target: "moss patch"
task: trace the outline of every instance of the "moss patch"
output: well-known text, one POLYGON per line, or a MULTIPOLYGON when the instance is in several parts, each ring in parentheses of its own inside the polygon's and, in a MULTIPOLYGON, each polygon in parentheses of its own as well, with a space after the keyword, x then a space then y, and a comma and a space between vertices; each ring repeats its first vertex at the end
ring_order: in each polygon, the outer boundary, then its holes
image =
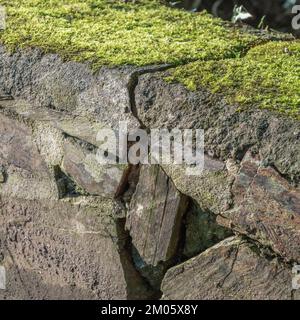
POLYGON ((288 43, 272 42, 252 48, 244 58, 243 54, 254 44, 271 39, 271 37, 247 33, 205 13, 191 13, 161 5, 160 0, 141 0, 135 3, 113 0, 0 0, 0 4, 7 9, 7 29, 0 32, 0 42, 10 49, 33 47, 39 47, 45 51, 58 53, 66 60, 89 62, 94 71, 104 65, 114 66, 119 65, 144 65, 168 63, 185 66, 178 67, 169 79, 179 81, 192 90, 202 85, 208 87, 214 93, 223 93, 231 103, 237 103, 242 107, 249 105, 273 110, 299 119, 300 94, 298 90, 300 82, 300 46, 299 42, 288 43))
POLYGON ((167 63, 180 64, 197 60, 216 60, 224 58, 237 57, 251 42, 258 40, 256 36, 245 33, 226 25, 223 21, 216 19, 205 13, 190 13, 182 10, 169 8, 160 4, 160 0, 141 0, 134 4, 113 0, 53 0, 49 1, 41 0, 0 0, 0 4, 7 8, 7 27, 5 31, 0 31, 0 42, 13 49, 17 47, 39 47, 48 52, 56 52, 66 59, 82 62, 90 61, 95 69, 103 65, 120 65, 124 64, 145 65, 160 63, 167 63))
POLYGON ((294 41, 292 42, 272 42, 252 48, 243 58, 214 61, 200 62, 194 62, 187 65, 176 68, 172 73, 168 80, 174 81, 175 80, 185 84, 189 89, 194 90, 200 86, 204 86, 210 89, 214 93, 219 93, 226 97, 229 103, 237 103, 241 109, 245 108, 249 106, 272 110, 300 120, 300 41, 294 41))

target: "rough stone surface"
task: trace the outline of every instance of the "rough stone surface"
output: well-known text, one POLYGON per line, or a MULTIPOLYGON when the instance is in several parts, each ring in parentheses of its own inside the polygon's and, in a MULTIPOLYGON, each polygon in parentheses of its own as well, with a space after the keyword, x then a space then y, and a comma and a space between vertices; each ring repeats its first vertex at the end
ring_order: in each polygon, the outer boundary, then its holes
POLYGON ((118 196, 124 189, 124 184, 126 183, 130 168, 129 165, 102 165, 97 161, 96 154, 81 147, 67 140, 64 145, 64 156, 62 166, 63 171, 74 179, 75 182, 89 194, 94 195, 98 195, 112 198, 118 196))
POLYGON ((196 91, 189 91, 180 84, 167 83, 164 79, 168 73, 154 73, 141 76, 136 91, 136 105, 140 121, 148 128, 164 128, 203 129, 205 133, 205 150, 207 154, 215 158, 225 161, 229 159, 241 160, 246 152, 250 148, 257 150, 265 162, 275 166, 282 175, 286 176, 295 183, 299 184, 300 174, 300 125, 299 121, 280 116, 271 112, 254 109, 239 111, 237 106, 227 104, 220 96, 212 94, 203 88, 196 91))
POLYGON ((34 120, 47 121, 68 134, 97 145, 97 132, 104 127, 117 128, 120 121, 128 121, 128 128, 136 128, 139 124, 130 112, 131 106, 128 90, 128 83, 133 72, 132 68, 121 68, 117 69, 102 68, 95 77, 87 65, 73 62, 63 62, 59 56, 54 54, 43 55, 39 49, 28 49, 11 54, 6 52, 3 46, 0 46, 0 95, 11 95, 15 100, 14 104, 9 104, 10 108, 19 114, 34 120))
POLYGON ((54 179, 54 175, 49 169, 46 163, 40 155, 38 149, 33 140, 32 133, 29 127, 17 121, 0 114, 0 164, 5 173, 5 179, 0 186, 0 194, 15 197, 19 197, 25 199, 58 199, 58 190, 54 179))
MULTIPOLYGON (((255 105, 245 109, 229 104, 229 100, 198 85, 199 74, 193 75, 197 84, 191 92, 181 84, 170 82, 170 75, 193 66, 150 65, 160 61, 184 64, 193 59, 201 70, 203 58, 214 67, 214 61, 231 58, 235 63, 255 40, 254 52, 262 46, 259 41, 275 43, 276 36, 258 31, 251 35, 236 27, 237 39, 230 28, 220 22, 215 25, 212 17, 177 11, 174 23, 182 16, 193 25, 205 21, 216 34, 210 34, 205 28, 194 28, 192 47, 178 40, 176 33, 180 29, 190 33, 190 25, 185 23, 175 32, 169 28, 169 18, 175 11, 165 7, 163 16, 155 20, 153 31, 157 38, 128 37, 141 44, 150 43, 152 51, 145 50, 140 61, 141 50, 120 37, 117 43, 106 37, 105 46, 97 37, 90 52, 90 43, 84 43, 77 32, 68 44, 72 47, 74 39, 84 46, 84 51, 68 52, 63 57, 26 46, 31 39, 24 37, 23 23, 19 26, 25 46, 11 51, 0 44, 0 263, 7 273, 7 290, 0 290, 0 299, 122 299, 159 298, 162 289, 164 299, 297 299, 299 291, 291 292, 292 262, 300 262, 299 250, 300 244, 300 125, 296 118, 288 118, 255 105), (99 166, 93 157, 100 142, 97 138, 98 130, 109 127, 118 130, 119 121, 127 121, 128 128, 205 129, 205 167, 201 176, 187 176, 185 166, 99 166), (67 61, 77 55, 77 62, 83 52, 89 57, 96 56, 90 64, 67 61), (100 67, 100 61, 125 63, 129 66, 100 67), (133 65, 149 65, 142 67, 130 66, 123 48, 130 49, 133 65), (176 50, 176 55, 164 45, 166 39, 176 50), (232 232, 243 236, 226 239, 232 232), (100 52, 110 53, 110 57, 101 56, 100 52)), ((74 31, 74 22, 62 30, 59 24, 79 5, 72 1, 71 5, 59 9, 51 20, 56 30, 69 37, 68 31, 74 31)), ((127 20, 120 8, 144 10, 143 3, 118 5, 111 3, 114 16, 127 20)), ((291 52, 281 52, 282 61, 296 62, 299 47, 296 43, 291 52)), ((148 33, 148 19, 146 29, 141 21, 126 25, 142 34, 148 33)), ((147 3, 146 18, 159 11, 153 1, 147 3)), ((6 44, 19 41, 6 32, 0 35, 6 44)), ((43 24, 45 9, 42 4, 36 12, 39 23, 43 24)), ((298 96, 296 92, 291 102, 296 117, 298 96)), ((128 30, 118 26, 114 33, 129 35, 128 30)), ((99 9, 98 25, 106 28, 100 16, 107 13, 99 9)), ((96 16, 88 22, 81 15, 79 20, 94 24, 96 16)), ((18 15, 24 18, 15 1, 12 5, 18 8, 18 15)), ((54 36, 45 42, 53 45, 54 36)), ((84 34, 93 36, 94 29, 84 34)), ((289 94, 283 104, 289 104, 289 94)), ((101 9, 108 4, 101 1, 101 9)), ((95 8, 85 7, 91 13, 95 8)))
POLYGON ((253 157, 249 151, 242 162, 240 170, 236 177, 232 190, 234 198, 234 207, 222 215, 229 220, 232 228, 257 240, 265 245, 270 247, 287 260, 300 262, 300 192, 299 188, 294 188, 281 176, 274 169, 269 166, 265 167, 259 157, 253 157))
POLYGON ((145 165, 141 169, 139 182, 130 204, 130 209, 127 218, 126 226, 132 238, 132 243, 138 251, 143 261, 147 264, 155 266, 160 262, 164 262, 169 260, 175 255, 179 239, 179 235, 181 226, 181 219, 186 210, 187 202, 187 198, 177 191, 173 183, 160 167, 156 165, 151 166, 145 165))
POLYGON ((182 299, 257 299, 262 300, 277 299, 288 300, 292 298, 291 285, 291 270, 274 259, 269 260, 260 256, 253 245, 250 245, 238 238, 233 237, 227 239, 195 257, 182 264, 168 270, 162 284, 163 299, 169 299, 173 300, 182 299))
POLYGON ((213 159, 207 156, 204 159, 204 171, 199 175, 187 175, 186 172, 187 166, 185 165, 177 166, 179 165, 161 165, 167 174, 173 181, 177 189, 183 193, 188 195, 192 198, 197 201, 201 208, 218 214, 229 208, 231 204, 231 193, 230 189, 233 179, 226 169, 226 166, 224 162, 213 159))
POLYGON ((0 202, 1 237, 0 250, 4 258, 2 264, 6 268, 7 278, 7 290, 0 292, 1 299, 116 299, 137 298, 145 295, 146 289, 141 286, 141 280, 135 270, 131 267, 125 254, 119 255, 118 238, 117 229, 113 221, 114 212, 120 209, 110 200, 105 200, 86 198, 65 199, 58 202, 52 201, 27 201, 18 199, 1 197, 0 202), (127 285, 127 277, 132 281, 127 285))

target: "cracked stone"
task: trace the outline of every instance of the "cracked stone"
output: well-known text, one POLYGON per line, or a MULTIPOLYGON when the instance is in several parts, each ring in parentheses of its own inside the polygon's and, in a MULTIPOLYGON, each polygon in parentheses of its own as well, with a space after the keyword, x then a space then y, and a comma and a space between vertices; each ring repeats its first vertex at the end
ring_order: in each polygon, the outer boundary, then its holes
POLYGON ((234 230, 247 235, 265 245, 270 247, 281 256, 288 261, 300 261, 300 190, 290 185, 288 181, 278 174, 276 170, 269 166, 265 167, 262 162, 259 156, 253 156, 249 151, 242 161, 240 170, 236 176, 232 191, 234 203, 233 208, 223 213, 223 218, 227 219, 234 230))
POLYGON ((291 289, 292 273, 290 268, 278 262, 278 259, 268 259, 258 254, 257 249, 254 245, 247 242, 236 237, 232 237, 226 239, 197 256, 179 265, 168 270, 162 283, 162 289, 163 295, 162 299, 170 300, 192 299, 190 300, 217 299, 226 300, 230 299, 253 300, 257 299, 260 300, 291 300, 291 289))
POLYGON ((176 253, 181 225, 181 219, 187 208, 187 198, 178 191, 171 180, 158 165, 144 165, 141 169, 139 182, 130 204, 130 208, 127 218, 126 227, 129 231, 133 243, 143 261, 147 264, 155 266, 160 262, 165 262, 172 258, 176 253))

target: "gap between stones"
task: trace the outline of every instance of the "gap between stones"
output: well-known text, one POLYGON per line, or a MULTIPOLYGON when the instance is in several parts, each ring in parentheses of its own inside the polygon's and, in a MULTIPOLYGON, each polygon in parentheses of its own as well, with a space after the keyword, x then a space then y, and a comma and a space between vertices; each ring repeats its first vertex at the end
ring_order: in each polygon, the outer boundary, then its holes
MULTIPOLYGON (((133 115, 139 122, 141 127, 147 129, 146 127, 139 118, 136 104, 135 95, 135 90, 139 82, 139 76, 149 73, 161 72, 175 67, 176 66, 167 64, 165 65, 155 66, 151 66, 134 71, 131 75, 127 85, 128 93, 130 101, 130 111, 133 115)), ((145 285, 149 287, 150 286, 147 280, 140 273, 135 267, 132 257, 131 246, 132 248, 132 242, 128 232, 125 229, 125 221, 116 221, 118 227, 128 234, 128 238, 127 243, 125 247, 126 255, 130 257, 129 259, 130 263, 136 270, 139 274, 145 285)), ((184 224, 182 224, 182 229, 180 235, 179 243, 184 241, 184 224)), ((0 100, 4 101, 8 101, 13 98, 10 96, 6 96, 4 97, 0 97, 0 100)), ((161 292, 154 292, 153 297, 155 299, 159 299, 161 295, 161 292)), ((253 243, 255 242, 248 237, 243 235, 242 235, 246 239, 245 241, 253 243)), ((263 246, 259 243, 255 243, 257 249, 263 246)), ((124 187, 124 192, 119 196, 120 200, 126 191, 124 187)), ((189 202, 195 201, 192 198, 188 197, 189 202)), ((79 141, 85 144, 85 141, 75 138, 79 141)), ((15 115, 12 117, 20 119, 19 115, 17 116, 15 115)), ((274 253, 270 256, 279 256, 274 253)), ((263 45, 264 43, 260 43, 256 45, 263 45)), ((244 54, 244 57, 248 52, 247 50, 244 54)), ((266 248, 270 253, 270 248, 266 248)), ((124 274, 126 271, 124 265, 124 274)), ((120 259, 124 261, 124 257, 120 259)), ((130 279, 126 279, 126 281, 130 281, 130 279)), ((254 47, 249 47, 249 50, 254 47)), ((28 120, 21 119, 27 122, 28 120)), ((268 257, 267 256, 264 252, 264 256, 268 257)), ((91 145, 92 148, 96 146, 91 145)), ((268 42, 270 41, 265 41, 265 43, 268 42)), ((119 251, 120 257, 121 255, 119 251)), ((232 266, 234 266, 234 262, 232 266)), ((238 255, 238 249, 237 252, 238 255)))

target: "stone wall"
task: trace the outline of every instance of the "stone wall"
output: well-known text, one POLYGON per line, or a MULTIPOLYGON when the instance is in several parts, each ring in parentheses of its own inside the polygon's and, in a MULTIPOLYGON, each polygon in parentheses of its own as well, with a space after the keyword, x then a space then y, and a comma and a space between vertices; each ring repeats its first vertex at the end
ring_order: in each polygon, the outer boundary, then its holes
POLYGON ((292 289, 293 266, 300 263, 300 128, 299 103, 300 45, 292 36, 225 23, 205 13, 195 14, 163 6, 159 0, 121 1, 58 1, 54 4, 36 0, 34 9, 30 0, 2 1, 7 11, 7 28, 0 31, 0 267, 6 271, 6 290, 0 289, 0 299, 299 299, 299 290, 292 289), (100 164, 95 157, 100 144, 96 134, 103 128, 118 129, 120 121, 126 121, 129 130, 146 129, 203 129, 205 133, 204 170, 199 176, 186 176, 187 167, 169 164, 100 164))
POLYGON ((7 290, 0 290, 0 299, 139 299, 297 299, 298 292, 292 290, 292 265, 300 262, 300 197, 299 182, 300 164, 299 121, 267 111, 251 110, 237 113, 232 105, 205 90, 189 91, 181 84, 170 84, 164 80, 168 66, 103 68, 95 74, 84 64, 62 61, 58 55, 41 53, 37 48, 8 53, 2 46, 0 52, 0 259, 0 264, 5 267, 7 275, 7 290), (168 165, 141 166, 125 165, 101 166, 93 160, 97 145, 96 134, 98 129, 107 126, 115 128, 120 120, 127 120, 132 128, 205 128, 205 169, 200 177, 187 177, 183 167, 168 165))

